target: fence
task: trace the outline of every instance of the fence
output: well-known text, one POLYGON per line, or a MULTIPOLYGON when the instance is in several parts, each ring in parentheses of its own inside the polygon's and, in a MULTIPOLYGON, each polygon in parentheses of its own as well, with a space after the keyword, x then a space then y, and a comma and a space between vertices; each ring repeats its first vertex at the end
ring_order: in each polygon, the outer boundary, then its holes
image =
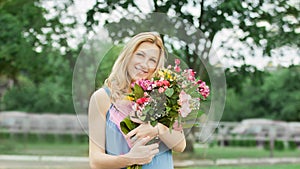
MULTIPOLYGON (((76 140, 77 136, 87 136, 88 122, 87 115, 63 114, 52 114, 48 113, 42 114, 37 114, 12 111, 14 112, 0 112, 0 133, 5 133, 12 137, 16 134, 24 134, 26 138, 29 135, 36 135, 41 140, 43 135, 54 135, 56 140, 63 135, 71 135, 71 140, 76 140)), ((262 146, 265 142, 277 140, 282 141, 286 144, 292 141, 293 142, 300 143, 300 123, 294 122, 291 123, 281 122, 263 119, 251 119, 249 120, 245 120, 240 123, 234 122, 223 122, 210 124, 213 128, 217 128, 213 135, 210 138, 210 140, 216 140, 223 147, 233 140, 251 140, 256 142, 257 146, 262 146)), ((199 127, 194 128, 192 134, 194 137, 196 142, 201 140, 201 134, 203 126, 199 125, 199 127)), ((203 127, 209 127, 208 125, 203 127)))
POLYGON ((87 115, 84 115, 58 114, 60 115, 47 113, 43 114, 36 114, 20 112, 0 112, 0 131, 2 135, 9 135, 10 139, 16 135, 22 135, 25 139, 32 135, 36 136, 38 140, 44 139, 45 135, 53 135, 55 140, 59 140, 62 137, 67 135, 71 136, 71 140, 74 141, 76 140, 78 136, 87 136, 86 131, 88 123, 87 115))

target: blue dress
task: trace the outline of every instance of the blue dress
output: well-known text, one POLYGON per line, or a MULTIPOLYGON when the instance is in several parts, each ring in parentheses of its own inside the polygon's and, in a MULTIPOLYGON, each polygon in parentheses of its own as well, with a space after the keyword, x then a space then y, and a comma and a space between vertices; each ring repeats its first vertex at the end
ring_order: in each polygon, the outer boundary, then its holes
MULTIPOLYGON (((105 145, 106 153, 112 155, 120 155, 128 153, 130 149, 123 135, 115 123, 110 120, 110 109, 109 109, 106 115, 106 141, 105 145)), ((174 169, 173 163, 172 152, 163 142, 160 142, 159 147, 159 153, 155 155, 151 162, 147 164, 142 166, 142 169, 174 169)), ((108 90, 106 89, 105 89, 108 94, 110 94, 108 90)))

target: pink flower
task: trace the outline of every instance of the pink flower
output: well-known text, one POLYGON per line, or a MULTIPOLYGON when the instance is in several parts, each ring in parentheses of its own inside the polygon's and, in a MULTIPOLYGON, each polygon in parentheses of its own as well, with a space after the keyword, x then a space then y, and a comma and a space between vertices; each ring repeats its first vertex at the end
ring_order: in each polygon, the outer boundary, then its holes
POLYGON ((144 80, 140 80, 136 81, 136 85, 137 84, 142 87, 144 91, 147 90, 152 90, 152 86, 153 82, 151 82, 151 81, 147 79, 142 79, 144 80))
POLYGON ((179 59, 175 59, 175 64, 178 65, 180 64, 180 60, 179 59))
POLYGON ((158 90, 159 93, 163 93, 165 90, 166 89, 162 87, 161 86, 158 90))
POLYGON ((195 71, 192 70, 194 69, 185 69, 183 73, 181 74, 190 81, 195 81, 195 71))
POLYGON ((180 72, 181 70, 179 66, 177 65, 175 65, 174 69, 176 72, 180 72))
POLYGON ((191 111, 191 110, 188 103, 184 103, 183 105, 182 103, 181 109, 180 107, 179 111, 182 117, 186 117, 191 111))
POLYGON ((206 84, 206 83, 201 80, 200 80, 196 83, 199 84, 198 88, 197 89, 200 94, 206 99, 209 95, 210 93, 210 89, 209 88, 206 84))
POLYGON ((180 110, 179 108, 179 113, 180 113, 182 117, 186 117, 191 111, 190 107, 189 100, 191 100, 191 96, 187 94, 183 91, 181 91, 179 95, 179 105, 181 105, 180 110))
POLYGON ((195 71, 194 73, 193 69, 188 69, 188 80, 193 81, 195 80, 195 71))
POLYGON ((178 120, 176 120, 173 125, 173 129, 177 131, 182 131, 183 128, 182 124, 180 124, 179 125, 178 120))

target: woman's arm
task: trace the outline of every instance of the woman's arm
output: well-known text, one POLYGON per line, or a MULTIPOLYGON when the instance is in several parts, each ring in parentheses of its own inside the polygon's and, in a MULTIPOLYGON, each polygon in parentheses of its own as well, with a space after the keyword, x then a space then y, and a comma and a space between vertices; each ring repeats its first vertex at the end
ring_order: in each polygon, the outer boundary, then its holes
POLYGON ((183 152, 186 146, 186 142, 185 137, 183 130, 182 131, 172 130, 172 132, 169 131, 169 128, 164 125, 160 123, 158 123, 157 126, 158 135, 161 140, 171 149, 177 152, 183 152))
POLYGON ((110 100, 104 89, 100 89, 93 93, 91 97, 89 105, 89 112, 88 116, 89 126, 89 151, 90 165, 92 169, 109 168, 121 168, 126 166, 131 165, 130 160, 121 156, 114 156, 105 154, 105 139, 106 117, 106 113, 111 105, 110 100))
POLYGON ((154 155, 158 153, 158 145, 154 144, 146 146, 145 145, 151 138, 147 138, 139 139, 138 143, 131 149, 129 153, 122 155, 115 156, 106 154, 105 151, 105 136, 106 118, 106 114, 111 104, 110 99, 107 95, 104 89, 100 89, 94 93, 91 97, 89 105, 89 149, 90 167, 93 169, 106 169, 123 168, 135 164, 145 164, 150 162, 154 156, 154 155))
MULTIPOLYGON (((147 123, 143 123, 138 127, 131 131, 125 136, 128 138, 134 137, 138 138, 142 138, 148 136, 152 138, 159 136, 160 139, 171 149, 178 152, 183 152, 186 146, 186 142, 185 137, 183 131, 180 131, 172 130, 172 132, 170 132, 169 128, 164 125, 160 123, 158 123, 154 128, 151 124, 147 123)), ((135 143, 133 142, 132 144, 134 145, 135 143)))

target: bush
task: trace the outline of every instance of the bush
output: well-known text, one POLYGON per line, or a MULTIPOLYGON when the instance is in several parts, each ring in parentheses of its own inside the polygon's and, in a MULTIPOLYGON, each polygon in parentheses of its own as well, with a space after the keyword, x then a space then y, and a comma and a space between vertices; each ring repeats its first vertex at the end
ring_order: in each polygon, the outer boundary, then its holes
POLYGON ((246 139, 245 140, 239 139, 240 140, 235 139, 234 140, 230 140, 229 142, 229 146, 233 146, 234 147, 238 146, 243 147, 255 147, 256 145, 256 140, 246 139))
POLYGON ((288 143, 290 151, 291 150, 296 150, 297 149, 297 145, 295 141, 289 141, 288 143))
POLYGON ((66 88, 62 85, 52 82, 45 82, 38 85, 32 85, 34 84, 26 85, 22 86, 22 85, 13 87, 7 91, 5 93, 3 97, 3 104, 2 106, 4 110, 18 110, 28 112, 42 112, 65 113, 72 113, 74 112, 71 89, 66 88))
MULTIPOLYGON (((280 140, 275 140, 274 143, 274 150, 276 150, 281 151, 285 149, 284 142, 280 140)), ((266 150, 270 150, 270 141, 266 141, 264 145, 264 149, 266 150)))
POLYGON ((275 148, 275 150, 277 150, 281 151, 285 149, 284 142, 279 140, 275 140, 274 146, 275 148))

